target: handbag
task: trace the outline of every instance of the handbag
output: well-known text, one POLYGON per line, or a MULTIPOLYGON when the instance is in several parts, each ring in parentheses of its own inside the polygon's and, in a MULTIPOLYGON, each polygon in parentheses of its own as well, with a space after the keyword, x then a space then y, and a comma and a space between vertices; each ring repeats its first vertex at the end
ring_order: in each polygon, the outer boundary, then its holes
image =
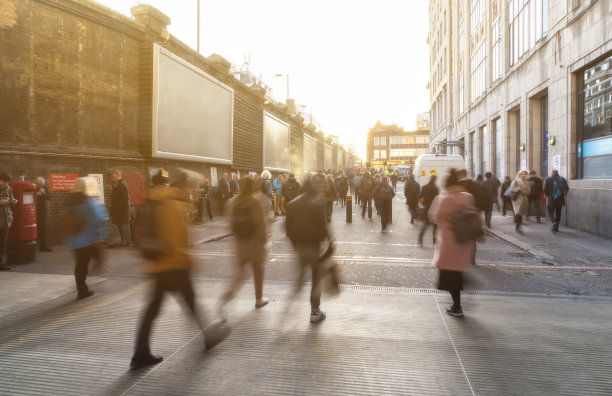
POLYGON ((475 208, 462 208, 451 215, 450 224, 455 236, 456 242, 461 243, 480 239, 485 235, 482 225, 479 215, 478 216, 479 211, 475 208))
POLYGON ((510 188, 509 187, 503 195, 507 197, 512 199, 510 200, 514 200, 513 201, 517 199, 519 195, 519 193, 518 191, 512 192, 510 188))

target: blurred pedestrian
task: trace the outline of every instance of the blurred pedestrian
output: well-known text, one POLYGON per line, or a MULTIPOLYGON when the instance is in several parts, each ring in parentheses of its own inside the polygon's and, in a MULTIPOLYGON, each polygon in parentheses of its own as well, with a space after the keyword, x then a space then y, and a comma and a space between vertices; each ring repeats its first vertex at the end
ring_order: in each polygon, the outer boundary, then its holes
POLYGON ((372 195, 374 190, 376 186, 374 179, 368 171, 365 171, 360 181, 359 185, 360 197, 362 206, 361 217, 364 218, 367 208, 368 215, 368 219, 372 221, 372 195))
POLYGON ((280 216, 280 215, 284 214, 284 207, 282 203, 282 186, 284 179, 283 175, 281 173, 277 178, 273 180, 274 200, 274 204, 275 214, 280 216))
POLYGON ((232 197, 231 187, 227 172, 224 172, 221 177, 218 181, 219 203, 219 210, 222 215, 225 213, 225 209, 224 209, 226 201, 232 197))
POLYGON ((304 182, 304 193, 299 196, 287 205, 286 224, 286 232, 298 256, 300 267, 300 275, 294 295, 299 291, 303 284, 304 270, 310 266, 312 274, 312 286, 310 299, 311 309, 310 322, 319 322, 325 319, 326 313, 320 309, 320 301, 322 289, 321 281, 323 270, 320 259, 321 243, 329 237, 326 219, 326 207, 329 202, 329 197, 323 193, 329 189, 324 174, 316 174, 304 182))
POLYGON ((346 203, 346 197, 348 193, 349 187, 348 179, 346 178, 344 174, 340 174, 338 186, 339 186, 338 193, 338 197, 342 207, 344 207, 346 203))
POLYGON ((413 224, 416 217, 417 208, 420 192, 420 185, 414 180, 414 176, 411 172, 406 180, 404 188, 404 193, 406 201, 406 205, 408 206, 411 219, 409 223, 413 224))
POLYGON ((211 206, 210 184, 209 179, 204 179, 200 186, 199 203, 198 209, 199 215, 199 220, 203 222, 204 212, 204 208, 205 208, 210 221, 213 221, 213 217, 212 213, 211 206))
POLYGON ((392 200, 395 195, 393 188, 389 184, 389 176, 382 176, 380 184, 374 189, 373 196, 377 206, 379 209, 381 217, 381 232, 386 232, 387 226, 389 222, 390 212, 392 209, 392 200))
POLYGON ((332 174, 328 174, 326 178, 327 182, 327 207, 326 216, 327 222, 331 222, 333 207, 334 201, 338 200, 337 199, 337 193, 335 185, 334 177, 332 174))
POLYGON ((353 177, 354 193, 354 203, 357 205, 361 205, 361 196, 359 187, 361 179, 361 175, 358 170, 353 177))
POLYGON ((468 269, 471 264, 475 241, 469 241, 461 243, 457 242, 451 223, 452 215, 463 208, 475 208, 475 201, 472 195, 466 192, 465 188, 459 184, 457 173, 455 169, 451 169, 447 178, 445 187, 447 194, 437 196, 433 201, 429 211, 429 218, 433 223, 438 225, 438 231, 433 262, 434 267, 439 269, 438 289, 449 291, 454 304, 446 309, 446 313, 452 316, 464 317, 461 304, 461 291, 463 287, 463 272, 468 269))
POLYGON ((130 208, 129 193, 127 185, 121 178, 121 172, 117 170, 112 170, 110 174, 111 184, 111 195, 110 218, 111 222, 117 230, 120 236, 121 243, 120 246, 125 247, 130 246, 131 242, 130 219, 130 208))
POLYGON ((240 188, 239 177, 239 176, 237 173, 233 174, 232 179, 230 182, 230 193, 232 197, 238 196, 240 188))
POLYGON ((63 236, 63 244, 67 247, 74 249, 76 261, 74 274, 77 290, 77 299, 82 299, 93 295, 94 291, 88 288, 86 281, 90 259, 95 259, 100 266, 102 259, 101 248, 108 235, 108 228, 107 224, 108 214, 103 204, 100 200, 96 181, 90 177, 82 177, 77 179, 75 187, 70 196, 69 205, 64 211, 60 219, 60 226, 63 236))
POLYGON ((8 234, 13 220, 12 209, 18 202, 14 197, 12 190, 8 183, 11 181, 11 176, 5 172, 0 172, 0 271, 5 271, 10 269, 9 267, 4 265, 4 256, 6 255, 7 241, 8 234))
POLYGON ((390 178, 393 190, 396 192, 397 182, 399 178, 398 172, 397 171, 393 171, 390 176, 390 178))
POLYGON ((509 188, 512 193, 516 193, 516 197, 512 201, 512 205, 515 216, 515 231, 522 234, 522 226, 523 222, 522 216, 527 216, 529 213, 529 202, 528 198, 530 190, 530 186, 526 179, 527 177, 527 170, 520 170, 517 174, 516 178, 513 180, 509 188))
POLYGON ((485 189, 489 197, 489 201, 484 212, 485 212, 485 225, 489 228, 491 228, 491 222, 493 207, 493 203, 497 201, 497 195, 500 184, 499 180, 496 179, 491 172, 486 172, 485 175, 486 179, 482 183, 482 185, 485 189))
POLYGON ((529 201, 528 216, 531 214, 531 208, 533 204, 535 206, 534 210, 536 218, 536 222, 540 224, 541 210, 541 205, 543 189, 543 179, 536 175, 536 170, 531 170, 527 179, 530 186, 530 190, 528 198, 529 201))
POLYGON ((290 173, 286 181, 282 185, 281 190, 281 194, 283 198, 283 204, 284 208, 283 209, 286 213, 286 207, 288 203, 299 195, 301 188, 300 183, 296 179, 294 173, 290 173))
POLYGON ((238 266, 231 283, 222 297, 220 307, 221 313, 225 305, 232 300, 240 285, 246 277, 246 266, 251 263, 253 269, 256 301, 254 307, 259 308, 268 304, 268 299, 263 297, 263 287, 264 265, 267 256, 266 245, 267 241, 264 209, 260 201, 254 197, 256 183, 250 176, 242 179, 241 191, 239 195, 228 202, 228 207, 231 229, 236 238, 236 251, 238 262, 238 266))
POLYGON ((419 233, 418 240, 419 245, 423 246, 423 236, 426 231, 427 227, 431 224, 433 225, 433 243, 436 244, 437 225, 429 220, 428 214, 432 203, 435 197, 439 195, 439 190, 436 184, 437 177, 435 174, 430 176, 429 182, 425 185, 423 187, 420 194, 420 199, 422 201, 424 208, 424 220, 421 229, 419 233))
POLYGON ((47 245, 47 222, 48 220, 47 215, 50 198, 49 189, 45 183, 45 179, 41 177, 37 177, 35 180, 36 188, 36 217, 37 225, 38 247, 40 252, 49 252, 53 250, 47 245))
POLYGON ((511 198, 505 195, 512 182, 512 181, 509 176, 506 176, 500 190, 500 195, 502 202, 502 216, 506 216, 506 212, 508 207, 510 207, 513 211, 512 206, 512 202, 511 198))
POLYGON ((147 271, 154 279, 154 286, 150 300, 142 318, 137 335, 135 350, 130 365, 131 369, 137 369, 147 366, 157 364, 162 361, 163 357, 152 354, 150 348, 150 333, 153 322, 157 316, 164 297, 167 292, 176 292, 180 293, 191 315, 198 325, 203 328, 201 317, 196 305, 196 299, 191 280, 190 273, 193 264, 190 256, 188 232, 189 222, 189 215, 191 204, 189 198, 189 176, 185 171, 181 171, 176 181, 170 186, 159 184, 153 187, 147 194, 147 199, 151 201, 154 208, 153 212, 155 228, 161 231, 156 233, 159 243, 162 247, 162 252, 156 259, 149 261, 147 271))
POLYGON ((557 170, 553 170, 551 176, 546 179, 544 186, 544 192, 547 198, 547 213, 549 218, 552 223, 552 231, 558 233, 562 209, 565 204, 565 197, 569 189, 567 181, 559 175, 557 170))

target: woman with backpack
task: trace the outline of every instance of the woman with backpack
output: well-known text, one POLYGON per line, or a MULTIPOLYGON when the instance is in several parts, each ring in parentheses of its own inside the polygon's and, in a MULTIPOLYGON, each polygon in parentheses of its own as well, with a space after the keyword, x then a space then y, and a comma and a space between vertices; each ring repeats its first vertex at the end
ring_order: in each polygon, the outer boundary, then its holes
POLYGON ((447 194, 442 194, 435 197, 428 212, 429 220, 438 226, 433 264, 439 271, 438 289, 449 291, 453 301, 453 305, 446 309, 446 313, 452 316, 460 317, 464 316, 460 300, 463 283, 463 272, 468 269, 472 262, 475 240, 458 243, 452 223, 453 214, 467 208, 475 208, 475 201, 472 195, 467 192, 464 187, 460 185, 456 169, 450 168, 445 187, 447 194))
POLYGON ((251 177, 245 177, 242 181, 239 195, 228 202, 231 229, 236 238, 236 252, 238 260, 238 266, 231 283, 221 299, 220 310, 221 314, 227 303, 233 299, 240 285, 246 277, 247 264, 251 263, 253 268, 256 300, 255 307, 259 308, 264 306, 268 303, 268 299, 263 297, 263 287, 264 265, 267 256, 266 245, 267 239, 266 226, 262 202, 255 197, 256 183, 251 177))

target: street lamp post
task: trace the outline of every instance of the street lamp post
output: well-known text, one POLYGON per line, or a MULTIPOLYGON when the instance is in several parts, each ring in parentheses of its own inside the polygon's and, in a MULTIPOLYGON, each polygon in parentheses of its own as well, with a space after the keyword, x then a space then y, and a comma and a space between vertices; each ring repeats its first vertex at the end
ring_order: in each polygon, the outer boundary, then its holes
POLYGON ((286 77, 287 87, 287 99, 291 98, 290 97, 289 90, 289 75, 287 74, 275 74, 276 77, 281 77, 285 76, 286 77))

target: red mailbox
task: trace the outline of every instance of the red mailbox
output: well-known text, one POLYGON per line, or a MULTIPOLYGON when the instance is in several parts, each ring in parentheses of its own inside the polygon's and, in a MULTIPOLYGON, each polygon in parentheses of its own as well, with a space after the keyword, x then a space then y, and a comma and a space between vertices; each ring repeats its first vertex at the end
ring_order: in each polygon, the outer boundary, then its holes
POLYGON ((8 234, 7 261, 12 264, 23 264, 33 262, 36 256, 37 223, 36 218, 36 184, 32 182, 18 181, 20 182, 10 182, 9 184, 18 203, 12 207, 13 215, 13 222, 8 234))

